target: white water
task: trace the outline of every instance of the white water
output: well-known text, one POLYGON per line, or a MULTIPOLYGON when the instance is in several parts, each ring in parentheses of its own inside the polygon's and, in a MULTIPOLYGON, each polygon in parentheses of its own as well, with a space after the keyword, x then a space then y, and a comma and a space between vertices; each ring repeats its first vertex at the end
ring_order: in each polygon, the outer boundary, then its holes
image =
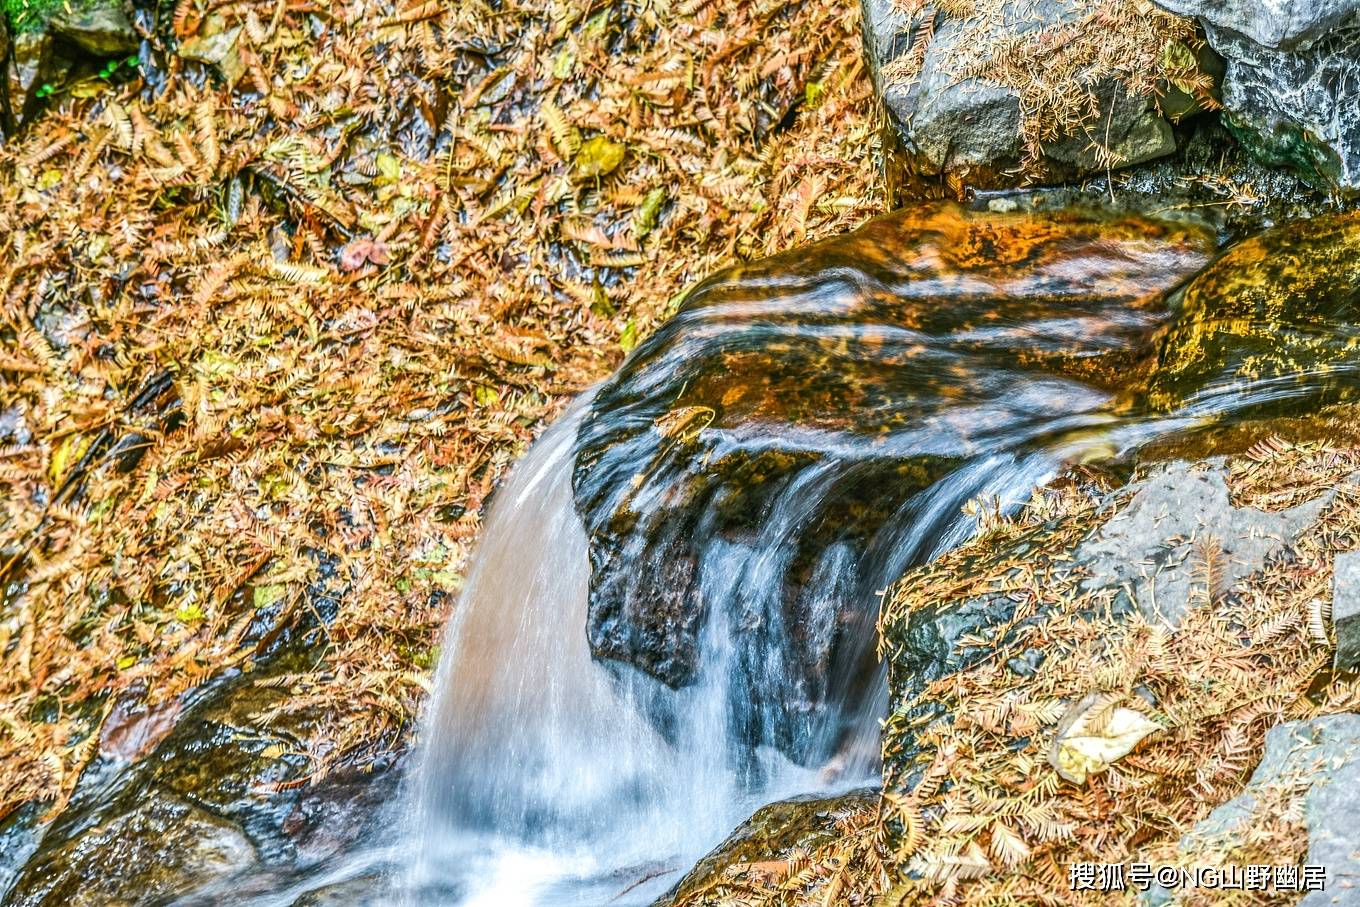
MULTIPOLYGON (((876 782, 880 720, 886 708, 886 684, 881 670, 853 715, 835 716, 840 752, 831 766, 799 767, 768 748, 750 750, 732 708, 743 696, 740 642, 751 631, 772 640, 761 670, 779 672, 779 627, 742 625, 743 619, 779 610, 752 605, 780 593, 782 570, 818 482, 816 468, 767 514, 766 528, 752 544, 713 543, 704 551, 702 580, 710 612, 702 634, 699 681, 677 692, 629 668, 593 662, 586 641, 588 563, 585 534, 574 507, 571 482, 572 446, 588 398, 577 402, 515 466, 492 504, 479 550, 446 633, 417 775, 416 857, 405 887, 415 902, 464 906, 649 904, 759 806, 794 795, 845 790, 876 782), (646 715, 674 716, 664 737, 646 715)), ((909 502, 892 532, 879 536, 874 564, 860 564, 835 546, 824 555, 817 585, 832 616, 867 572, 893 578, 906 566, 963 541, 973 529, 961 507, 978 498, 1012 511, 1061 466, 1058 454, 997 455, 974 460, 909 502)), ((866 647, 874 644, 871 621, 862 630, 866 647)))
MULTIPOLYGON (((668 743, 643 715, 637 698, 656 694, 655 682, 623 669, 612 673, 591 660, 585 637, 588 570, 586 540, 571 497, 572 446, 584 401, 578 401, 517 464, 493 503, 479 550, 445 637, 418 775, 419 851, 411 886, 429 899, 468 905, 595 904, 609 902, 644 876, 656 875, 652 883, 637 886, 623 903, 654 896, 686 859, 711 847, 764 795, 740 789, 726 730, 725 629, 717 619, 706 630, 704 681, 675 695, 681 725, 668 743)), ((769 759, 767 791, 793 793, 809 784, 811 773, 769 759)))

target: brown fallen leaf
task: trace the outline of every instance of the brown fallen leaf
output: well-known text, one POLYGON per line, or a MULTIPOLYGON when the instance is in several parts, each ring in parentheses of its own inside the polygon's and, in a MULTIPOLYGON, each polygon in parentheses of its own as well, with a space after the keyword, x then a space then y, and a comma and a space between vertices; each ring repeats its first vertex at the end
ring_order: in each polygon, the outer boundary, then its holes
POLYGON ((389 252, 387 244, 367 237, 360 237, 351 241, 342 248, 339 261, 341 270, 347 272, 355 271, 363 267, 367 264, 386 265, 390 262, 389 252))

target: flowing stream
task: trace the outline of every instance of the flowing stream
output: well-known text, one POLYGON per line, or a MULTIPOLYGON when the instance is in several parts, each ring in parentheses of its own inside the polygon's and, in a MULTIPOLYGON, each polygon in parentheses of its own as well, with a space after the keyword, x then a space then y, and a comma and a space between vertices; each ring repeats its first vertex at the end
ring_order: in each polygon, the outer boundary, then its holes
POLYGON ((416 855, 404 887, 414 903, 477 905, 649 904, 759 806, 797 794, 841 792, 875 783, 887 685, 874 657, 877 594, 909 568, 968 538, 981 511, 1012 512, 1069 464, 1124 454, 1149 441, 1317 387, 1266 374, 1247 386, 1235 376, 1239 362, 1219 359, 1182 337, 1176 350, 1200 348, 1191 362, 1167 353, 1168 320, 1181 298, 1167 296, 1208 262, 1214 244, 1202 230, 1135 219, 977 216, 949 206, 924 206, 825 245, 721 275, 696 289, 680 313, 630 356, 615 378, 577 400, 515 466, 494 499, 475 560, 447 630, 414 782, 416 855), (1191 393, 1172 381, 1194 372, 1191 393))
MULTIPOLYGON (((829 793, 874 783, 878 766, 879 722, 887 693, 882 676, 849 723, 850 733, 834 766, 802 767, 768 746, 751 753, 734 729, 730 704, 746 681, 727 608, 717 608, 703 631, 698 683, 672 691, 636 670, 610 671, 592 659, 585 642, 588 565, 585 535, 571 497, 572 444, 588 397, 576 402, 515 467, 495 501, 460 606, 448 628, 418 784, 420 853, 413 887, 437 901, 471 905, 647 903, 760 805, 800 793, 829 793), (677 724, 663 734, 645 716, 660 695, 677 724)), ((918 548, 931 556, 967 537, 973 522, 961 510, 966 501, 985 497, 1010 511, 1053 475, 1061 460, 1048 454, 982 458, 930 487, 899 534, 901 545, 869 585, 882 586, 918 548)), ((756 546, 718 546, 704 563, 702 581, 715 598, 771 594, 789 535, 802 529, 813 489, 795 488, 782 497, 756 546)), ((834 550, 818 568, 828 611, 851 588, 863 586, 859 565, 834 550)))

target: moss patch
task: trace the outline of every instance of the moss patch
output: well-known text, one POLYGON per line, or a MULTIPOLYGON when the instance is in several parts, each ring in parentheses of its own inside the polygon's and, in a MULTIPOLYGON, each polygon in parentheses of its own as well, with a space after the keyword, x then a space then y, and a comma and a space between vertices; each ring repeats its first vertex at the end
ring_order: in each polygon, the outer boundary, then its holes
MULTIPOLYGON (((18 34, 39 31, 56 12, 68 6, 68 0, 0 0, 0 7, 3 11, 7 23, 13 33, 18 34)), ((75 0, 83 5, 92 5, 91 0, 75 0)))

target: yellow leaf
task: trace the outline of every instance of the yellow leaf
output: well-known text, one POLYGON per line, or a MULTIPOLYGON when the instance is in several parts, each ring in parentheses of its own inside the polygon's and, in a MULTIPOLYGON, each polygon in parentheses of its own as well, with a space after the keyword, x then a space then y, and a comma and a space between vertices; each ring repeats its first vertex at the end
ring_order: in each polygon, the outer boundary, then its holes
POLYGON ((287 586, 283 584, 261 584, 254 587, 252 593, 252 604, 256 610, 268 608, 284 598, 287 592, 287 586))
POLYGON ((72 97, 85 99, 95 97, 104 92, 109 85, 106 81, 95 79, 87 79, 71 85, 66 92, 72 97))
POLYGON ((581 146, 574 163, 574 171, 578 178, 588 179, 601 177, 613 171, 622 163, 625 153, 625 146, 612 141, 600 134, 588 140, 581 146))
POLYGON ((69 471, 71 467, 78 463, 88 449, 90 442, 89 438, 79 434, 72 434, 65 437, 53 453, 49 466, 49 478, 54 485, 59 484, 69 471))

